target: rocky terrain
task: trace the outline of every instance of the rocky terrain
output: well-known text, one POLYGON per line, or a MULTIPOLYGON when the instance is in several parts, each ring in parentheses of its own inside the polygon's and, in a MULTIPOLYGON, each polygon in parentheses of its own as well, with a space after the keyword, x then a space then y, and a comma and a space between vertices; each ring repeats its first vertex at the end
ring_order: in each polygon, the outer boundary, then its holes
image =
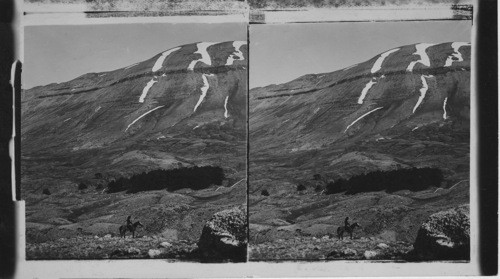
MULTIPOLYGON (((22 92, 21 145, 21 188, 23 198, 26 202, 26 220, 27 258, 32 258, 99 257, 114 246, 98 241, 108 234, 119 249, 126 249, 130 243, 136 243, 139 249, 155 239, 177 243, 189 250, 190 244, 198 241, 203 227, 215 212, 244 205, 246 201, 246 141, 247 51, 246 42, 232 41, 222 43, 202 42, 179 46, 160 53, 148 60, 109 72, 89 73, 67 82, 36 87, 22 92), (209 166, 223 169, 224 178, 221 183, 200 189, 195 185, 170 192, 154 186, 155 191, 143 191, 134 194, 123 192, 109 193, 106 185, 117 179, 161 169, 167 170, 209 166), (145 225, 137 230, 141 238, 131 242, 116 239, 119 226, 124 224, 128 215, 145 225), (104 245, 101 252, 78 253, 70 250, 85 244, 90 239, 94 245, 104 245), (48 250, 30 249, 34 247, 58 247, 67 245, 67 251, 54 253, 48 250)), ((157 243, 146 245, 154 250, 157 243)))
MULTIPOLYGON (((450 42, 437 44, 423 43, 397 47, 375 56, 369 60, 335 72, 305 75, 287 83, 250 89, 250 118, 249 199, 251 260, 295 259, 319 259, 327 256, 321 245, 326 236, 334 236, 338 226, 343 226, 344 217, 350 217, 351 223, 358 222, 362 227, 354 233, 355 238, 349 243, 325 240, 325 245, 343 246, 356 250, 356 258, 364 258, 364 251, 372 251, 379 241, 399 251, 380 255, 381 259, 401 259, 414 242, 421 224, 432 214, 469 202, 470 43, 450 42), (392 182, 391 188, 370 190, 370 181, 366 181, 363 191, 351 194, 328 191, 335 182, 378 171, 382 180, 384 172, 413 168, 428 168, 443 174, 440 183, 418 185, 418 175, 410 186, 392 182), (300 246, 306 247, 298 253, 293 252, 300 246)), ((334 258, 353 258, 338 252, 330 256, 334 258)))

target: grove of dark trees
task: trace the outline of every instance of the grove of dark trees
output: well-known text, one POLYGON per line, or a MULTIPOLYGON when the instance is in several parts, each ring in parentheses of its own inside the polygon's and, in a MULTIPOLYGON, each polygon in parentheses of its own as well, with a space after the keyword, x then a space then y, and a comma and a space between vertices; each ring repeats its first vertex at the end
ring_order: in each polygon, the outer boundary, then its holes
POLYGON ((165 189, 168 191, 173 191, 185 188, 196 190, 207 188, 212 185, 221 185, 225 177, 222 167, 206 166, 199 167, 195 166, 193 167, 181 168, 166 170, 160 169, 133 175, 129 178, 122 177, 107 184, 107 192, 111 193, 123 191, 127 191, 127 193, 135 193, 143 191, 160 190, 165 189))
POLYGON ((384 190, 389 193, 401 190, 419 191, 424 190, 432 186, 439 187, 444 178, 441 170, 436 168, 409 168, 387 171, 376 171, 351 177, 350 179, 338 179, 333 182, 329 182, 326 186, 325 194, 332 194, 345 192, 345 194, 354 194, 363 192, 382 191, 384 190))

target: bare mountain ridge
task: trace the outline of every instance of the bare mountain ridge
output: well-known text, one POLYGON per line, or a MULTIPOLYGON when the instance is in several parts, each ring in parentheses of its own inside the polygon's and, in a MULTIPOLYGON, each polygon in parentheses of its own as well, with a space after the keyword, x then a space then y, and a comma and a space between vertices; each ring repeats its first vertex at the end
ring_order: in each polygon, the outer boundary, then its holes
POLYGON ((186 133, 195 127, 220 121, 228 125, 232 130, 244 130, 245 117, 244 113, 246 88, 246 42, 226 42, 222 43, 202 43, 185 45, 165 51, 148 60, 110 72, 86 74, 68 82, 33 88, 23 93, 22 107, 23 127, 22 133, 27 147, 32 142, 29 138, 40 133, 44 130, 57 130, 61 137, 72 138, 80 132, 84 132, 88 138, 85 143, 94 141, 93 145, 100 146, 141 133, 169 129, 170 134, 186 133), (144 127, 155 122, 154 127, 144 127), (40 114, 48 117, 40 120, 40 114))
MULTIPOLYGON (((367 61, 336 72, 303 76, 288 83, 253 89, 250 93, 251 105, 250 112, 251 138, 253 134, 257 142, 262 141, 266 131, 279 131, 292 130, 298 133, 296 138, 285 137, 284 141, 317 141, 320 145, 327 144, 326 139, 336 141, 355 136, 360 132, 375 134, 390 130, 421 128, 427 124, 450 121, 468 127, 470 95, 470 45, 462 43, 444 43, 435 45, 421 44, 400 47, 376 56, 367 61), (273 122, 264 120, 273 115, 273 122)), ((302 148, 295 143, 293 148, 302 148)))

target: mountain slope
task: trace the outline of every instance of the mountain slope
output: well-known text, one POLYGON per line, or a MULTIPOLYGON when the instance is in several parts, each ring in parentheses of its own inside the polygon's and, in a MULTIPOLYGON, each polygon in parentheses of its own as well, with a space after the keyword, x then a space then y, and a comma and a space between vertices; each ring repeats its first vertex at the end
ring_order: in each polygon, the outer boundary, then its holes
POLYGON ((369 60, 332 73, 306 75, 284 84, 250 89, 250 223, 258 225, 259 239, 263 239, 261 229, 271 242, 276 238, 292 238, 302 234, 318 236, 331 232, 348 216, 363 224, 362 234, 366 236, 394 235, 394 240, 412 241, 418 228, 407 224, 418 224, 429 214, 462 203, 468 203, 470 95, 470 43, 453 42, 437 44, 421 43, 394 48, 378 55, 369 60), (423 191, 370 192, 348 195, 340 194, 324 195, 328 183, 376 171, 386 171, 412 167, 440 169, 444 177, 444 183, 423 191), (268 190, 269 197, 261 195, 262 190, 268 190))

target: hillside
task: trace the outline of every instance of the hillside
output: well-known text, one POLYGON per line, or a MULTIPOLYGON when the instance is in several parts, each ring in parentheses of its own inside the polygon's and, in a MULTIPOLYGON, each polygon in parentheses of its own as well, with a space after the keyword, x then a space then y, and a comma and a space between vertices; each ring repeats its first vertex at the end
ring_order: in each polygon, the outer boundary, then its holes
MULTIPOLYGON (((419 225, 431 214, 469 201, 470 58, 470 43, 453 42, 437 44, 420 43, 395 48, 375 56, 369 60, 335 72, 305 75, 287 83, 257 88, 250 90, 250 163, 249 170, 251 239, 274 246, 278 239, 294 239, 298 237, 321 237, 332 234, 347 216, 363 225, 357 237, 376 238, 393 243, 403 241, 410 245, 414 241, 419 225), (384 172, 428 168, 432 172, 443 174, 441 182, 423 185, 418 184, 419 179, 410 185, 390 181, 391 189, 379 185, 370 189, 371 182, 357 178, 356 191, 331 190, 336 181, 348 181, 357 176, 379 172, 378 179, 384 179, 384 172), (264 189, 270 195, 262 195, 264 189)), ((269 259, 267 253, 256 252, 255 259, 269 259)), ((280 253, 270 250, 269 254, 280 253)))

